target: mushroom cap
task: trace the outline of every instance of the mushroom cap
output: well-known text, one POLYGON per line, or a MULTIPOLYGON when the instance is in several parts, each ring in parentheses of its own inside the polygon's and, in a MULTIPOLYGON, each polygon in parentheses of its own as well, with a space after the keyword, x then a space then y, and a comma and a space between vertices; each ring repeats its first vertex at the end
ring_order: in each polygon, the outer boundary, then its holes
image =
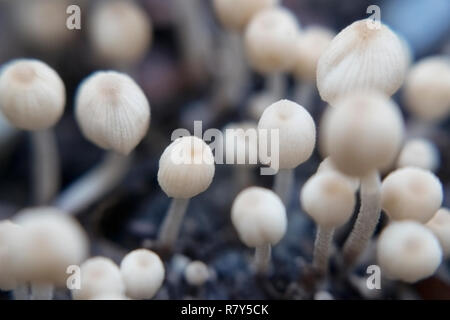
POLYGON ((417 117, 427 121, 435 121, 444 120, 450 113, 450 58, 445 56, 432 56, 419 61, 410 69, 407 75, 403 93, 403 96, 407 110, 417 117))
MULTIPOLYGON (((279 167, 282 169, 291 169, 296 167, 309 159, 314 149, 316 141, 316 127, 313 119, 306 109, 294 102, 287 100, 281 100, 266 108, 258 123, 258 130, 269 130, 267 133, 268 138, 271 134, 270 130, 274 129, 278 129, 279 139, 279 167)), ((261 148, 259 152, 265 152, 261 148)))
POLYGON ((97 295, 90 299, 88 300, 111 300, 109 301, 118 300, 129 300, 131 299, 122 294, 116 293, 103 293, 98 295, 97 295))
POLYGON ((322 54, 328 47, 335 35, 333 31, 323 27, 317 26, 311 26, 301 32, 297 41, 296 54, 296 59, 293 68, 293 72, 295 76, 303 81, 315 84, 316 80, 317 68, 318 61, 322 54))
POLYGON ((95 257, 87 259, 80 267, 81 271, 81 284, 80 289, 72 289, 72 296, 74 300, 89 300, 104 295, 118 295, 123 296, 125 292, 125 288, 120 270, 116 264, 111 259, 103 257, 95 257))
POLYGON ((157 254, 147 249, 137 249, 127 254, 123 259, 120 266, 120 270, 122 275, 126 290, 126 295, 133 299, 151 299, 157 292, 160 288, 164 280, 165 272, 163 263, 157 254))
POLYGON ((403 147, 398 157, 397 162, 397 168, 408 167, 418 167, 426 170, 435 171, 439 166, 440 159, 439 152, 436 146, 430 141, 426 139, 418 138, 407 141, 403 147))
POLYGON ((88 29, 90 40, 98 56, 104 61, 115 66, 127 66, 135 64, 143 59, 151 44, 152 38, 152 24, 150 19, 146 12, 137 5, 134 1, 120 0, 114 0, 112 1, 103 1, 96 6, 89 20, 90 28, 88 29))
POLYGON ((321 142, 325 151, 339 170, 346 174, 353 176, 363 176, 374 170, 386 167, 394 161, 397 155, 403 139, 404 125, 402 116, 396 104, 385 95, 373 92, 358 92, 339 99, 334 106, 327 109, 322 120, 321 142))
POLYGON ((350 176, 345 174, 338 170, 332 161, 329 157, 327 157, 320 163, 318 168, 317 169, 316 174, 318 174, 331 171, 341 175, 344 178, 351 184, 352 188, 355 192, 359 189, 360 183, 360 182, 359 178, 350 176))
POLYGON ((17 267, 20 267, 21 259, 21 255, 23 255, 23 228, 16 224, 8 220, 0 221, 0 290, 7 291, 15 289, 17 286, 17 267))
POLYGON ((438 239, 442 248, 444 256, 446 258, 450 257, 450 210, 447 208, 440 208, 430 221, 428 221, 426 225, 434 234, 438 239))
POLYGON ((134 80, 125 74, 113 71, 100 71, 93 74, 83 81, 78 90, 76 98, 76 119, 84 136, 89 140, 98 146, 105 149, 110 149, 122 154, 128 154, 136 147, 146 134, 150 123, 150 106, 144 93, 134 80))
POLYGON ((249 187, 240 192, 235 199, 232 205, 231 216, 233 224, 237 231, 239 237, 242 242, 249 247, 256 247, 268 244, 274 245, 280 241, 285 234, 287 226, 286 210, 280 198, 272 191, 264 188, 256 187, 249 187))
POLYGON ((341 226, 347 222, 351 217, 354 211, 356 200, 355 192, 350 182, 340 174, 331 171, 314 174, 304 185, 300 194, 300 202, 305 212, 320 226, 327 228, 336 228, 341 226))
POLYGON ((65 286, 67 277, 66 271, 69 266, 74 265, 79 265, 86 257, 88 253, 89 247, 87 236, 85 232, 76 220, 71 217, 66 213, 56 208, 48 207, 37 207, 24 209, 16 214, 14 221, 23 228, 24 237, 23 250, 24 250, 22 267, 20 269, 20 278, 23 280, 52 283, 57 286, 65 286))
POLYGON ((170 144, 164 151, 159 161, 158 180, 160 186, 169 197, 185 199, 191 198, 205 191, 209 186, 213 179, 215 171, 214 157, 210 147, 200 138, 193 136, 186 136, 177 139, 170 144))
POLYGON ((266 8, 274 6, 279 3, 279 0, 213 0, 213 7, 221 23, 228 29, 235 31, 242 31, 256 13, 266 8))
POLYGON ((381 189, 381 194, 382 208, 392 220, 415 220, 422 223, 429 221, 441 206, 443 199, 443 194, 442 185, 438 178, 431 172, 423 169, 412 167, 405 167, 392 172, 384 179, 381 189))
POLYGON ((30 59, 19 59, 11 61, 3 66, 0 75, 0 107, 4 115, 12 124, 18 128, 28 130, 39 130, 46 129, 56 124, 63 114, 66 100, 65 87, 63 82, 57 73, 49 66, 41 61, 30 59))
POLYGON ((317 84, 320 95, 324 101, 331 103, 340 96, 359 90, 377 90, 391 96, 399 89, 403 82, 409 63, 409 53, 403 41, 383 23, 379 29, 370 29, 367 23, 370 19, 363 19, 353 23, 337 34, 320 58, 317 67, 317 84))
POLYGON ((287 9, 280 7, 274 7, 265 9, 259 12, 252 18, 245 31, 244 42, 247 58, 251 66, 257 71, 261 73, 273 73, 286 71, 292 67, 295 61, 296 55, 296 42, 299 32, 299 25, 294 15, 287 9))
POLYGON ((224 137, 223 141, 224 145, 224 152, 227 162, 232 159, 231 158, 234 154, 234 160, 231 164, 235 164, 256 165, 258 161, 258 138, 257 123, 249 121, 245 122, 228 124, 224 129, 224 137))
POLYGON ((192 261, 186 267, 184 275, 187 282, 189 284, 193 286, 201 286, 208 280, 210 276, 210 272, 207 265, 201 261, 192 261))
POLYGON ((428 277, 432 275, 440 265, 442 257, 442 251, 437 239, 429 229, 417 222, 411 221, 403 221, 399 222, 392 222, 384 229, 379 238, 377 245, 377 258, 383 274, 390 278, 412 283, 428 277))

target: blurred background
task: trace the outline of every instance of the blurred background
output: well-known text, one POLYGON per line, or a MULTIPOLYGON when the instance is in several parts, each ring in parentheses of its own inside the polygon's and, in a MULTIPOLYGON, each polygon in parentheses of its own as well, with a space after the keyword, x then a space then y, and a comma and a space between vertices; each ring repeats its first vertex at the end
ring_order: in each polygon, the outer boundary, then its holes
MULTIPOLYGON (((148 134, 135 151, 132 165, 123 182, 109 194, 80 214, 78 218, 89 233, 92 244, 92 255, 105 255, 119 262, 125 252, 143 246, 150 247, 169 205, 169 199, 161 190, 156 179, 160 154, 169 143, 172 131, 178 128, 193 129, 193 120, 203 120, 203 128, 222 128, 231 123, 255 120, 249 106, 251 96, 264 89, 264 78, 252 72, 247 86, 241 96, 231 98, 222 92, 220 84, 224 77, 221 53, 228 48, 223 38, 227 31, 219 23, 212 8, 211 0, 143 0, 135 2, 151 20, 151 36, 150 45, 141 58, 125 63, 104 59, 92 41, 93 16, 100 1, 35 0, 31 1, 1 0, 0 5, 0 64, 22 57, 42 59, 60 74, 66 86, 67 102, 64 116, 55 128, 60 155, 63 189, 101 161, 104 151, 85 139, 76 124, 73 112, 73 102, 77 87, 83 79, 98 70, 115 69, 130 74, 143 89, 151 105, 152 120, 148 134), (68 30, 65 26, 67 17, 66 8, 74 3, 81 8, 81 30, 68 30)), ((177 253, 167 263, 167 281, 158 294, 159 299, 196 297, 208 299, 225 299, 296 298, 289 286, 301 275, 303 262, 311 260, 314 237, 314 224, 300 209, 297 196, 302 185, 315 171, 322 158, 317 151, 308 162, 297 168, 295 189, 289 209, 289 225, 287 235, 273 251, 275 269, 269 287, 250 277, 250 263, 253 253, 240 243, 230 221, 230 206, 237 192, 234 181, 233 167, 226 165, 216 166, 216 174, 211 188, 191 201, 177 246, 177 253), (181 276, 186 261, 199 259, 205 262, 214 270, 214 276, 202 290, 188 287, 181 276)), ((366 10, 369 5, 378 5, 381 9, 381 20, 390 26, 408 41, 415 60, 431 55, 450 53, 450 0, 359 0, 283 0, 282 5, 293 11, 302 26, 321 25, 338 32, 354 21, 368 16, 366 10)), ((26 132, 13 129, 0 115, 0 220, 10 217, 21 208, 32 205, 30 163, 30 139, 26 132)), ((450 299, 448 264, 445 278, 438 275, 410 287, 394 283, 375 298, 445 298, 450 299)), ((440 150, 440 165, 436 173, 445 186, 444 206, 450 207, 450 123, 448 119, 436 126, 429 137, 440 150)), ((339 299, 368 299, 355 284, 335 280, 328 290, 339 299)), ((273 176, 258 176, 259 169, 253 168, 249 184, 272 187, 273 176)), ((326 104, 316 95, 309 109, 318 122, 326 104)), ((295 85, 294 76, 286 75, 289 85, 286 98, 292 98, 295 85)), ((337 244, 341 245, 349 230, 350 224, 337 233, 337 244)), ((402 106, 401 89, 394 99, 402 106)), ((404 115, 408 122, 409 116, 405 111, 404 115)))

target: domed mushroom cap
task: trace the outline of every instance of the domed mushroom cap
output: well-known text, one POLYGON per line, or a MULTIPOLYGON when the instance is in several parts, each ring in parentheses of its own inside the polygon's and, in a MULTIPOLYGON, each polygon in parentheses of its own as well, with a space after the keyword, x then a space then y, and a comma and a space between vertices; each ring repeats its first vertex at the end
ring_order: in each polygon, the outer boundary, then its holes
POLYGON ((353 177, 345 174, 338 170, 329 157, 327 157, 322 161, 317 169, 316 174, 318 174, 326 172, 333 172, 337 174, 339 174, 349 182, 351 186, 355 193, 357 191, 360 185, 360 181, 357 177, 353 177))
POLYGON ((359 90, 373 90, 380 91, 390 96, 396 92, 402 84, 409 64, 409 54, 403 41, 383 23, 379 29, 369 28, 367 22, 370 20, 364 19, 355 22, 341 31, 332 41, 320 58, 317 67, 317 85, 321 96, 323 100, 331 103, 340 96, 359 90))
POLYGON ((450 113, 450 58, 443 56, 432 56, 424 59, 413 65, 407 75, 403 95, 405 106, 408 110, 417 117, 429 121, 433 121, 444 120, 450 113))
POLYGON ((279 7, 275 7, 260 11, 251 20, 246 29, 244 38, 246 54, 250 65, 257 71, 263 73, 270 73, 286 71, 291 68, 295 61, 296 53, 296 42, 298 38, 299 30, 299 25, 295 17, 289 10, 279 7))
POLYGON ((72 296, 74 300, 89 300, 104 295, 118 295, 123 296, 125 292, 125 287, 123 282, 121 273, 118 267, 111 259, 103 257, 94 257, 85 261, 81 266, 81 282, 80 289, 72 289, 72 296))
POLYGON ((240 192, 234 201, 232 206, 232 210, 231 214, 232 222, 237 231, 239 237, 242 242, 249 247, 256 247, 268 244, 274 245, 280 241, 286 232, 287 226, 286 210, 280 198, 272 191, 264 188, 256 187, 249 187, 240 192))
POLYGON ((227 28, 235 31, 239 31, 243 30, 248 23, 255 14, 260 11, 268 7, 275 6, 280 0, 213 0, 213 7, 221 23, 227 28))
POLYGON ((146 249, 138 249, 127 254, 122 261, 120 267, 126 290, 126 295, 133 299, 151 299, 157 292, 160 288, 164 280, 165 272, 164 266, 158 255, 151 251, 146 249))
POLYGON ((348 180, 341 175, 332 171, 328 171, 314 175, 306 182, 301 191, 300 196, 300 202, 305 212, 320 226, 330 228, 336 228, 346 223, 353 214, 356 200, 354 189, 348 180))
POLYGON ((234 154, 234 160, 231 164, 238 164, 253 165, 257 164, 258 158, 258 138, 257 123, 252 122, 235 123, 231 123, 224 128, 224 137, 223 141, 224 145, 224 154, 228 163, 232 160, 234 154))
POLYGON ((440 208, 430 221, 426 225, 435 235, 439 241, 443 251, 444 257, 450 257, 450 210, 447 208, 440 208))
POLYGON ((324 116, 321 128, 321 142, 325 151, 339 170, 351 176, 362 176, 367 174, 371 171, 386 167, 392 163, 397 155, 402 142, 404 127, 402 116, 396 104, 387 97, 381 94, 372 92, 355 93, 338 100, 333 107, 329 107, 324 116))
POLYGON ((8 220, 0 221, 0 290, 7 291, 15 289, 17 286, 17 268, 20 267, 21 261, 21 257, 24 253, 23 242, 23 236, 24 238, 23 230, 20 226, 8 220))
POLYGON ((110 149, 122 154, 129 154, 146 135, 150 121, 150 106, 145 95, 138 85, 128 76, 124 74, 112 71, 94 73, 81 84, 76 97, 76 118, 83 134, 86 138, 98 146, 105 149, 110 149))
POLYGON ((152 24, 146 12, 138 6, 133 1, 117 0, 111 1, 103 1, 95 8, 89 20, 90 26, 88 30, 91 42, 100 59, 117 66, 125 66, 139 62, 145 55, 152 41, 152 24))
POLYGON ((74 265, 78 265, 84 260, 88 253, 88 241, 86 233, 78 223, 66 213, 51 207, 38 207, 25 209, 19 212, 16 216, 14 221, 23 228, 24 235, 24 241, 23 246, 25 254, 23 258, 23 266, 20 271, 22 280, 39 281, 53 283, 58 286, 65 286, 67 276, 66 271, 69 266, 74 265))
POLYGON ((442 257, 442 251, 437 239, 429 229, 419 223, 411 221, 403 221, 390 223, 383 231, 380 236, 377 245, 377 258, 383 274, 390 278, 412 283, 428 277, 432 275, 440 265, 442 257))
POLYGON ((440 159, 439 158, 439 152, 436 146, 430 141, 426 139, 420 138, 409 140, 405 145, 404 145, 398 157, 397 162, 397 167, 401 168, 404 167, 416 167, 432 171, 436 170, 439 166, 440 159))
POLYGON ((193 286, 201 286, 208 280, 210 276, 210 272, 206 264, 200 261, 191 261, 187 266, 184 273, 187 283, 193 286))
MULTIPOLYGON (((279 166, 283 169, 289 169, 294 168, 308 160, 314 150, 316 139, 316 129, 314 121, 306 109, 294 102, 287 100, 281 100, 267 107, 258 123, 258 130, 267 130, 267 137, 271 136, 271 130, 278 129, 279 139, 279 166)), ((265 136, 261 135, 261 138, 265 136)))
POLYGON ((424 223, 430 220, 441 206, 443 199, 443 195, 442 184, 432 172, 418 168, 410 167, 395 170, 384 179, 381 190, 382 209, 394 220, 415 220, 424 223))
POLYGON ((335 35, 334 32, 326 28, 317 26, 313 26, 308 28, 301 32, 297 41, 295 65, 294 63, 293 70, 295 76, 303 81, 316 84, 317 63, 322 54, 328 47, 335 35))
POLYGON ((158 180, 160 186, 169 197, 187 199, 191 198, 201 193, 207 189, 212 182, 215 172, 214 157, 210 148, 204 141, 194 136, 188 136, 175 139, 164 151, 159 161, 158 180))
POLYGON ((66 100, 64 84, 58 74, 50 67, 41 61, 29 59, 21 59, 11 61, 2 67, 0 78, 0 108, 7 119, 15 126, 21 129, 30 130, 37 130, 46 129, 56 124, 63 114, 66 100))

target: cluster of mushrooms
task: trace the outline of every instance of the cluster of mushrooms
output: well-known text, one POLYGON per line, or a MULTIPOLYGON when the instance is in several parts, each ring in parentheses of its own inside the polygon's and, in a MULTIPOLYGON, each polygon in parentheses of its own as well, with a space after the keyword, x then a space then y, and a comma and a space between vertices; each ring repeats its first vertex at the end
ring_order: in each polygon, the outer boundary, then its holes
MULTIPOLYGON (((248 184, 248 179, 241 183, 231 209, 231 221, 240 240, 247 246, 255 249, 254 274, 263 278, 271 272, 271 250, 284 236, 287 230, 289 205, 293 197, 294 170, 309 159, 315 150, 317 140, 324 160, 296 196, 302 209, 317 225, 313 257, 306 276, 313 279, 312 294, 324 295, 331 253, 336 257, 340 274, 350 277, 367 248, 375 243, 377 262, 384 278, 413 283, 433 275, 450 253, 450 210, 443 207, 443 186, 434 173, 439 166, 439 150, 427 136, 450 114, 450 59, 444 56, 427 57, 410 67, 411 57, 407 43, 382 23, 379 28, 371 28, 369 20, 356 21, 337 34, 323 27, 301 28, 297 18, 276 0, 214 0, 211 5, 225 30, 224 42, 237 49, 230 58, 239 60, 242 68, 222 79, 223 90, 227 90, 244 80, 235 77, 252 70, 263 75, 266 80, 265 90, 250 97, 248 104, 250 118, 247 122, 230 124, 227 128, 279 130, 279 170, 275 176, 273 190, 248 184), (335 231, 350 221, 359 202, 360 207, 352 230, 342 248, 336 249, 333 240, 335 231), (318 127, 310 114, 316 90, 329 105, 318 127), (391 97, 403 86, 404 105, 413 120, 405 124, 400 108, 391 97), (293 100, 282 99, 288 95, 285 74, 294 74, 297 81, 293 100), (383 209, 390 221, 378 236, 373 237, 383 209)), ((158 180, 161 189, 172 201, 152 250, 142 248, 129 252, 118 265, 107 257, 90 257, 88 236, 76 219, 76 215, 106 194, 120 183, 132 160, 130 154, 146 135, 150 125, 150 105, 142 89, 125 71, 129 65, 141 59, 151 43, 151 22, 136 5, 127 1, 114 1, 99 8, 91 25, 93 43, 100 58, 110 61, 117 71, 97 71, 80 83, 75 102, 76 121, 84 137, 107 152, 103 161, 64 190, 59 190, 59 163, 53 128, 61 118, 66 102, 65 86, 58 73, 44 62, 32 59, 17 59, 2 65, 0 77, 0 105, 2 114, 16 128, 29 131, 32 138, 33 191, 36 206, 20 210, 12 219, 0 222, 0 290, 12 292, 15 299, 53 299, 53 288, 70 288, 73 299, 150 299, 155 296, 165 280, 164 257, 173 253, 190 199, 209 189, 215 175, 215 159, 211 148, 199 137, 187 136, 176 139, 163 152, 159 161, 158 180), (69 279, 73 266, 80 268, 80 283, 70 286, 69 279), (104 21, 114 21, 122 27, 115 30, 103 28, 104 21)), ((201 287, 211 275, 211 268, 201 261, 188 263, 184 274, 188 284, 201 287)), ((244 135, 234 146, 237 153, 249 156, 250 148, 244 135)), ((245 179, 248 166, 236 166, 237 176, 245 179)), ((258 165, 270 166, 260 155, 258 165)))

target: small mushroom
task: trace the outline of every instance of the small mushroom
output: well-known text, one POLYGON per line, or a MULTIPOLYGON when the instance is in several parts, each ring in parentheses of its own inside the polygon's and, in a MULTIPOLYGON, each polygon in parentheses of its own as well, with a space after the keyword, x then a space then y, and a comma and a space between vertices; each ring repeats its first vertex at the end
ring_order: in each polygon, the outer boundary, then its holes
POLYGON ((447 208, 440 208, 437 212, 432 219, 428 221, 426 225, 435 235, 438 239, 441 245, 443 252, 444 258, 450 258, 450 210, 447 208))
POLYGON ((417 167, 426 170, 435 171, 439 166, 440 162, 440 158, 439 151, 435 144, 430 141, 431 140, 420 138, 415 138, 417 139, 412 139, 406 142, 401 151, 397 159, 397 168, 410 167, 417 167))
POLYGON ((210 272, 207 265, 201 261, 191 261, 187 266, 184 273, 185 278, 188 284, 192 286, 198 287, 202 286, 207 282, 210 277, 210 272))

